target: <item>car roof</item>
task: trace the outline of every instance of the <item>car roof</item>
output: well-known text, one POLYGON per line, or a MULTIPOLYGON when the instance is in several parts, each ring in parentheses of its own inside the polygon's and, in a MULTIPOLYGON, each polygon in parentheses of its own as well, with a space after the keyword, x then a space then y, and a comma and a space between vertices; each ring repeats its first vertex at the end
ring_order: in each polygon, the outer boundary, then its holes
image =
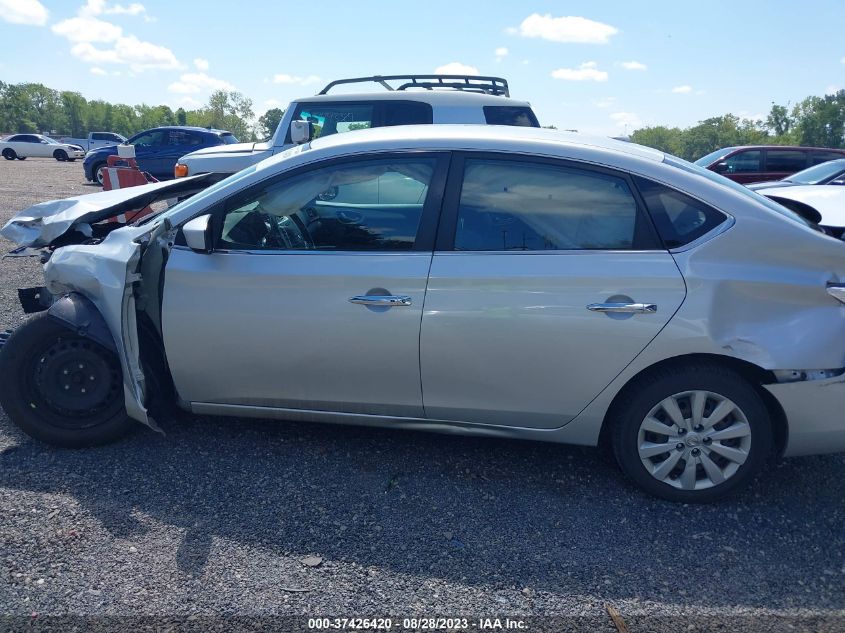
POLYGON ((331 135, 311 142, 313 150, 339 150, 339 154, 358 150, 421 149, 440 149, 526 152, 556 156, 566 156, 574 149, 587 149, 607 151, 662 163, 665 157, 664 152, 632 143, 620 141, 605 137, 533 127, 484 125, 461 125, 449 124, 382 127, 331 135))
POLYGON ((151 128, 138 133, 148 132, 156 130, 176 130, 189 131, 204 132, 216 134, 232 134, 229 131, 215 128, 207 128, 196 126, 157 126, 159 127, 151 128))
POLYGON ((501 96, 455 90, 402 90, 400 91, 387 91, 363 93, 336 93, 296 99, 293 103, 327 103, 366 101, 413 101, 427 103, 438 107, 453 106, 510 106, 531 107, 528 102, 501 96))
POLYGON ((737 146, 727 147, 716 151, 722 151, 726 152, 740 150, 753 150, 776 149, 811 151, 818 150, 828 151, 845 154, 845 149, 821 147, 785 145, 746 145, 744 146, 737 146))

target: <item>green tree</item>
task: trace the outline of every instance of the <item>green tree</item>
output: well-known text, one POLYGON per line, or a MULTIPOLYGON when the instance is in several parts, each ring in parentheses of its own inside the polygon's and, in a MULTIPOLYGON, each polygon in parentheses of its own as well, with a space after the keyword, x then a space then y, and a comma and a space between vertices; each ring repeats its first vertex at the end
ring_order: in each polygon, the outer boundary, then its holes
POLYGON ((88 131, 85 127, 85 123, 88 104, 85 98, 80 93, 69 91, 63 91, 60 95, 62 105, 67 122, 68 131, 70 136, 79 137, 86 136, 88 131))
POLYGON ((258 119, 257 128, 258 135, 264 138, 272 137, 285 114, 285 110, 277 108, 270 109, 258 119))
POLYGON ((187 114, 185 110, 181 107, 177 109, 176 114, 176 120, 178 125, 187 125, 187 114))

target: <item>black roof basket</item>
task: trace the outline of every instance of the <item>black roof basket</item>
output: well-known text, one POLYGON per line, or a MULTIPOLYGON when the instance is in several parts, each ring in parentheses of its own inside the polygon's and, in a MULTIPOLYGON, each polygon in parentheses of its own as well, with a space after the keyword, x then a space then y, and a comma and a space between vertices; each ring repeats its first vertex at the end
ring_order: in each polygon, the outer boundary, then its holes
POLYGON ((509 97, 509 89, 507 80, 499 77, 471 75, 432 75, 382 75, 334 80, 327 85, 317 94, 325 95, 333 88, 339 85, 372 82, 380 84, 389 91, 400 90, 405 90, 409 88, 421 88, 429 90, 446 88, 462 91, 509 97), (398 81, 405 82, 395 87, 389 84, 388 81, 398 81))

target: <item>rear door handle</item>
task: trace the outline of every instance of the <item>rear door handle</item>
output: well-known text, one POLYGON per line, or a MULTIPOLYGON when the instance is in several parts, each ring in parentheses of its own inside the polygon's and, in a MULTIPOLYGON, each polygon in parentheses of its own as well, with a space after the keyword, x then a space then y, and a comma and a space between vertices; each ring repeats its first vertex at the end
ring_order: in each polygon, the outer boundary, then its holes
POLYGON ((350 303, 369 306, 394 307, 409 306, 412 304, 412 297, 404 295, 360 295, 349 298, 350 303))
POLYGON ((652 303, 594 303, 587 306, 588 310, 596 312, 611 313, 640 313, 649 314, 657 312, 657 305, 652 303))

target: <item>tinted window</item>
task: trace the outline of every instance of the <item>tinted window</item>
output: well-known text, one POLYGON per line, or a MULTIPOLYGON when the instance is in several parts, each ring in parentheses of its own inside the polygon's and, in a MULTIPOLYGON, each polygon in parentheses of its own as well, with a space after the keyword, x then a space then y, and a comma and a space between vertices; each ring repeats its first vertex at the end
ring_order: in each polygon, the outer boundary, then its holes
POLYGON ((92 133, 91 140, 100 141, 109 141, 114 140, 112 135, 104 133, 92 133))
POLYGON ((455 235, 455 249, 473 251, 599 249, 633 249, 638 217, 636 202, 625 180, 609 175, 536 163, 471 159, 466 161, 455 235))
POLYGON ((644 198, 648 209, 660 236, 667 248, 676 248, 689 243, 705 234, 726 220, 726 216, 719 211, 675 190, 655 182, 639 177, 634 177, 636 184, 644 198))
MULTIPOLYGON (((365 129, 373 126, 373 104, 336 104, 302 103, 297 106, 293 120, 307 120, 312 122, 314 126, 314 134, 313 138, 360 129, 365 129)), ((290 143, 290 133, 288 129, 287 142, 290 143)))
POLYGON ((23 136, 19 135, 15 135, 8 137, 5 142, 23 142, 23 136))
POLYGON ((433 124, 433 114, 431 106, 427 103, 423 103, 410 101, 402 101, 396 102, 390 101, 383 104, 384 111, 382 125, 387 126, 425 124, 433 124))
POLYGON ((483 109, 485 117, 486 123, 492 125, 520 126, 529 127, 539 127, 539 123, 530 107, 503 106, 485 106, 483 109))
POLYGON ((238 143, 238 139, 234 135, 230 133, 222 134, 221 133, 220 138, 224 144, 233 144, 238 143))
POLYGON ((225 248, 285 250, 336 250, 340 251, 409 250, 413 247, 435 165, 434 159, 416 158, 361 161, 316 169, 267 186, 232 200, 224 219, 220 247, 225 248))
POLYGON ((165 144, 173 146, 198 146, 204 144, 204 136, 200 133, 182 130, 174 130, 165 130, 165 144))
POLYGON ((130 144, 141 146, 157 146, 164 145, 166 141, 166 131, 160 130, 154 130, 154 131, 142 133, 130 140, 130 144))
POLYGON ((757 150, 749 150, 737 153, 725 159, 727 167, 724 173, 730 173, 761 172, 761 151, 757 150))
POLYGON ((815 165, 823 163, 828 161, 840 159, 845 158, 845 154, 840 153, 836 152, 813 152, 811 155, 810 165, 815 165))
POLYGON ((805 169, 807 162, 807 155, 805 152, 793 150, 767 150, 766 162, 767 164, 767 171, 792 173, 805 169))

